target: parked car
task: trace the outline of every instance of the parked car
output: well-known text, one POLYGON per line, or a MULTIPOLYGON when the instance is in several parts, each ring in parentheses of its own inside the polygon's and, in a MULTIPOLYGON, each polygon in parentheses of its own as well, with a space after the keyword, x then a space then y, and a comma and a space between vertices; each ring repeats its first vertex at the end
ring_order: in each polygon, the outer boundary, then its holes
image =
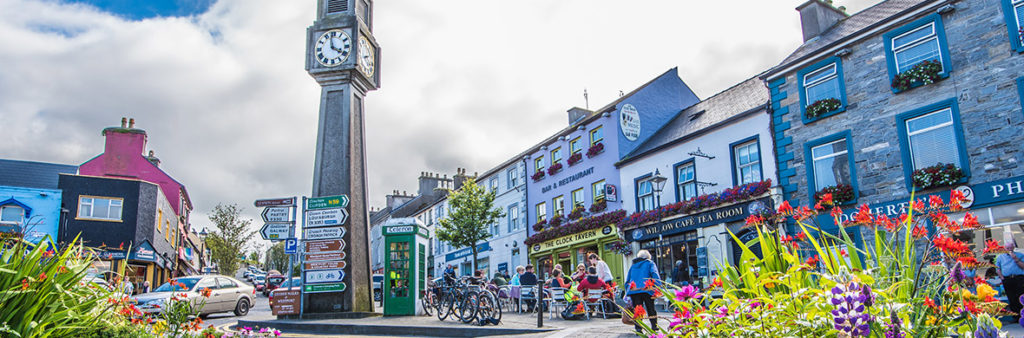
POLYGON ((372 274, 372 279, 373 293, 374 301, 381 301, 383 294, 382 288, 384 279, 384 274, 372 274))
POLYGON ((200 301, 202 289, 210 289, 210 294, 198 315, 205 316, 213 313, 232 312, 237 316, 245 316, 253 303, 253 288, 233 278, 220 275, 200 275, 176 278, 172 280, 176 284, 166 283, 158 287, 151 292, 132 297, 133 301, 138 304, 137 308, 146 313, 160 313, 165 305, 174 294, 187 293, 187 298, 196 302, 200 301))
POLYGON ((253 284, 254 286, 256 291, 260 291, 261 292, 263 291, 266 285, 266 279, 265 275, 256 275, 253 280, 253 284))
POLYGON ((273 305, 275 292, 283 290, 299 290, 302 285, 301 277, 294 277, 289 280, 284 281, 280 286, 269 292, 268 298, 271 309, 273 305))
POLYGON ((264 296, 268 296, 270 292, 277 288, 278 286, 286 280, 286 277, 282 275, 268 275, 266 278, 265 286, 262 291, 264 296))

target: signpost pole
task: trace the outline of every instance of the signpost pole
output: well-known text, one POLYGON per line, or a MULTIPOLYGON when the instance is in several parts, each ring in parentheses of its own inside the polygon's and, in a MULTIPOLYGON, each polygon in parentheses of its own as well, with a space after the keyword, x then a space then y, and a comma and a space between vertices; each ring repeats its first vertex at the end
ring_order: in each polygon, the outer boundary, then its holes
MULTIPOLYGON (((292 223, 289 226, 289 233, 288 238, 295 238, 295 222, 296 212, 297 206, 293 205, 291 208, 292 223)), ((287 276, 286 281, 289 281, 290 286, 292 277, 293 273, 294 254, 290 254, 288 257, 288 270, 285 275, 287 276)), ((297 199, 297 197, 293 197, 293 199, 297 199)))
MULTIPOLYGON (((304 311, 304 290, 305 286, 304 279, 304 274, 305 270, 304 263, 304 246, 300 242, 298 247, 302 249, 297 249, 297 254, 299 255, 299 259, 300 271, 299 276, 301 283, 300 282, 301 287, 299 287, 299 319, 302 319, 304 311)), ((302 201, 301 205, 302 211, 302 219, 301 223, 302 229, 305 229, 306 218, 305 215, 305 211, 307 203, 307 197, 302 195, 302 201)))

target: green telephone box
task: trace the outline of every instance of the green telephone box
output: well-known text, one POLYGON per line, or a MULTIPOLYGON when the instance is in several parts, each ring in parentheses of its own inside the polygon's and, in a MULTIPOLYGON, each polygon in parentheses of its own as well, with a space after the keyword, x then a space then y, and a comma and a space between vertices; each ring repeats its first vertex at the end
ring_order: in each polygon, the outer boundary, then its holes
POLYGON ((382 232, 385 239, 385 264, 383 294, 384 315, 389 316, 417 315, 422 314, 423 309, 418 306, 421 291, 426 289, 426 273, 427 247, 429 236, 429 231, 420 221, 414 218, 397 218, 386 221, 382 232))

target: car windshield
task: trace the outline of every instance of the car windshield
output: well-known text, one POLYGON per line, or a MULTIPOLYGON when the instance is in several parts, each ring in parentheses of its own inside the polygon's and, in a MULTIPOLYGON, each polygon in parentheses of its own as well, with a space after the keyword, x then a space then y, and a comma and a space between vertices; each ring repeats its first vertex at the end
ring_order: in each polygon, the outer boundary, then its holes
POLYGON ((373 281, 376 282, 382 282, 383 280, 383 276, 373 276, 373 281))
POLYGON ((264 281, 265 279, 265 277, 261 276, 257 276, 256 279, 258 281, 264 281))
POLYGON ((285 280, 285 277, 270 277, 272 278, 268 278, 268 282, 272 284, 279 284, 285 280))
POLYGON ((154 292, 163 292, 180 291, 184 291, 191 290, 195 285, 201 278, 199 277, 194 277, 190 278, 181 278, 175 279, 170 282, 164 284, 155 289, 154 292), (181 286, 184 285, 184 288, 181 286))

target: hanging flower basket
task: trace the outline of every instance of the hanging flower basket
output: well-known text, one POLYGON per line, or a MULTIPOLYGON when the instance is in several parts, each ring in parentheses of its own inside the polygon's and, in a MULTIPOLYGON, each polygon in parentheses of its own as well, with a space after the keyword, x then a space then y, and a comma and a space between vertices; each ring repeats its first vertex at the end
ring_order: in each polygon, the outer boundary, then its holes
POLYGON ((589 209, 590 213, 597 213, 605 211, 607 208, 607 201, 603 200, 601 200, 601 201, 593 203, 589 209))
POLYGON ((581 153, 578 152, 573 154, 567 159, 569 166, 572 166, 582 161, 583 157, 581 153))
POLYGON ((544 229, 547 224, 547 220, 542 220, 540 221, 532 226, 532 227, 535 232, 539 232, 544 230, 544 229))
POLYGON ((568 218, 571 220, 575 220, 579 219, 583 217, 586 210, 584 206, 583 205, 579 205, 575 207, 574 207, 570 213, 569 212, 568 218))
POLYGON ((621 255, 628 256, 632 255, 632 249, 628 243, 620 239, 620 240, 613 242, 609 243, 609 248, 610 246, 611 251, 615 252, 621 255))
POLYGON ((826 99, 818 100, 807 106, 805 110, 805 114, 807 118, 811 119, 819 117, 826 114, 834 111, 840 108, 842 104, 840 100, 835 98, 828 98, 826 99))
POLYGON ((831 194, 833 203, 835 205, 843 205, 854 201, 855 195, 852 185, 843 184, 839 184, 834 186, 830 186, 823 188, 814 194, 815 200, 816 202, 820 202, 823 197, 827 194, 831 194))
POLYGON ((897 74, 892 80, 891 86, 898 91, 904 91, 917 86, 931 84, 939 80, 943 65, 937 60, 925 60, 902 73, 897 74))
POLYGON ((960 181, 964 176, 963 170, 952 164, 944 164, 940 163, 932 166, 916 170, 912 173, 912 179, 915 187, 919 189, 928 189, 937 187, 954 185, 960 181))
POLYGON ((557 227, 563 223, 564 219, 564 218, 558 215, 556 215, 552 217, 548 223, 549 224, 551 228, 553 228, 557 227))
POLYGON ((558 162, 549 166, 547 170, 548 175, 553 175, 558 172, 563 168, 563 165, 559 162, 558 162))
POLYGON ((608 225, 614 225, 625 217, 626 213, 623 209, 616 211, 585 217, 573 222, 570 222, 561 226, 554 226, 550 227, 546 230, 533 234, 523 242, 527 245, 532 245, 565 236, 593 229, 598 229, 608 225))
POLYGON ((538 181, 544 178, 545 175, 543 170, 539 170, 535 172, 531 177, 533 180, 534 181, 538 181))
POLYGON ((669 204, 653 210, 640 211, 630 215, 618 223, 620 230, 634 227, 659 220, 663 218, 679 214, 691 214, 701 210, 713 208, 723 204, 741 202, 753 199, 760 196, 769 191, 773 181, 769 180, 754 182, 731 188, 726 189, 721 192, 712 193, 698 196, 685 201, 669 204))
POLYGON ((597 143, 590 147, 587 151, 587 156, 588 158, 592 158, 603 152, 604 148, 603 143, 597 143))

